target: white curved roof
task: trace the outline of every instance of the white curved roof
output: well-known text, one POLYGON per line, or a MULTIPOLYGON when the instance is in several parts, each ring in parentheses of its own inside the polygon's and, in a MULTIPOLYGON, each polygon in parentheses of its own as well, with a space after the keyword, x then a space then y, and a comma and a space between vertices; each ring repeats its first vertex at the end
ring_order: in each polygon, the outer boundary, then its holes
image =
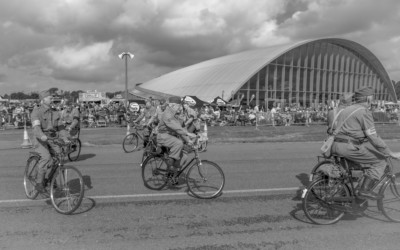
POLYGON ((386 85, 392 97, 395 101, 396 96, 394 88, 386 71, 378 59, 367 49, 359 44, 349 40, 334 38, 326 38, 306 41, 295 44, 287 44, 269 47, 262 49, 246 51, 217 58, 206 61, 177 70, 146 82, 140 85, 140 89, 144 91, 148 90, 177 96, 194 95, 205 101, 211 101, 216 97, 222 95, 222 90, 226 96, 230 96, 232 91, 236 93, 251 77, 264 67, 283 54, 290 50, 310 42, 325 42, 334 44, 356 52, 368 62, 370 63, 386 85))

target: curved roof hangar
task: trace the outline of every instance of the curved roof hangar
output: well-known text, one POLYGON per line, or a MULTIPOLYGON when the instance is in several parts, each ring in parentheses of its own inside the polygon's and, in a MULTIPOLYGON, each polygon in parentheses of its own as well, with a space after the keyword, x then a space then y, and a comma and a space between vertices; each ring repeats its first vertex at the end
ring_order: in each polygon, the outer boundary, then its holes
POLYGON ((261 49, 246 51, 209 60, 180 69, 151 80, 140 85, 140 89, 144 91, 148 90, 177 96, 194 95, 205 101, 212 101, 215 97, 220 96, 224 92, 225 96, 229 96, 232 92, 236 93, 251 77, 264 67, 280 56, 291 50, 308 43, 319 42, 325 42, 340 46, 354 53, 359 55, 360 59, 370 65, 385 85, 389 93, 393 100, 397 99, 393 85, 386 71, 381 63, 375 55, 363 46, 355 42, 349 40, 337 38, 325 38, 305 41, 295 44, 285 44, 261 49))

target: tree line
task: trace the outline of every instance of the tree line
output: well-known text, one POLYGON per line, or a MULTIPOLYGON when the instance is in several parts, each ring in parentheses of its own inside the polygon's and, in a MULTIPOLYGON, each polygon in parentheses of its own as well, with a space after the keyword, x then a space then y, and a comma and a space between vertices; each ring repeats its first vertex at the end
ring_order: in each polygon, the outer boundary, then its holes
MULTIPOLYGON (((75 102, 79 97, 79 93, 83 93, 86 92, 81 90, 73 91, 67 91, 61 90, 57 88, 50 88, 49 91, 65 99, 67 99, 75 102)), ((11 92, 13 93, 3 95, 3 98, 6 99, 27 100, 28 99, 39 99, 39 92, 23 93, 25 92, 11 92)), ((123 91, 119 91, 115 92, 106 92, 106 97, 111 98, 113 98, 115 95, 123 93, 123 91)))

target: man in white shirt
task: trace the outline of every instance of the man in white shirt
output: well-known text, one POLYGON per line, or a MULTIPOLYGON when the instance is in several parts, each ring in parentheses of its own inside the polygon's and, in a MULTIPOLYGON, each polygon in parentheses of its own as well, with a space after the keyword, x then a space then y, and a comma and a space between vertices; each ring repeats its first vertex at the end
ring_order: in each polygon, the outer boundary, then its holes
POLYGON ((273 106, 270 112, 271 112, 271 115, 272 125, 275 126, 275 120, 274 120, 276 112, 277 112, 275 106, 273 106))

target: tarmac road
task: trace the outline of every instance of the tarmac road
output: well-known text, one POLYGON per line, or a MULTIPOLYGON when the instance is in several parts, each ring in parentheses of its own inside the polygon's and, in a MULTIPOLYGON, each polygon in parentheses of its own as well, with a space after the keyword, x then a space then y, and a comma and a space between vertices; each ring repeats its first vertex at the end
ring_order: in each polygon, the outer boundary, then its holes
MULTIPOLYGON (((81 160, 70 164, 78 167, 84 176, 87 187, 84 202, 77 214, 70 216, 58 215, 46 200, 30 201, 25 200, 22 183, 22 176, 29 149, 0 149, 0 249, 167 249, 398 249, 399 225, 387 222, 372 203, 365 216, 348 216, 337 224, 329 226, 318 226, 310 224, 303 215, 297 190, 307 183, 307 174, 315 163, 320 143, 297 143, 219 144, 209 145, 208 151, 201 154, 202 158, 217 162, 223 169, 226 176, 226 185, 222 196, 212 200, 199 200, 187 195, 183 186, 177 189, 158 192, 145 189, 142 183, 139 165, 140 153, 125 154, 120 146, 83 147, 81 160)), ((400 150, 400 144, 393 141, 389 143, 393 150, 400 150)))

